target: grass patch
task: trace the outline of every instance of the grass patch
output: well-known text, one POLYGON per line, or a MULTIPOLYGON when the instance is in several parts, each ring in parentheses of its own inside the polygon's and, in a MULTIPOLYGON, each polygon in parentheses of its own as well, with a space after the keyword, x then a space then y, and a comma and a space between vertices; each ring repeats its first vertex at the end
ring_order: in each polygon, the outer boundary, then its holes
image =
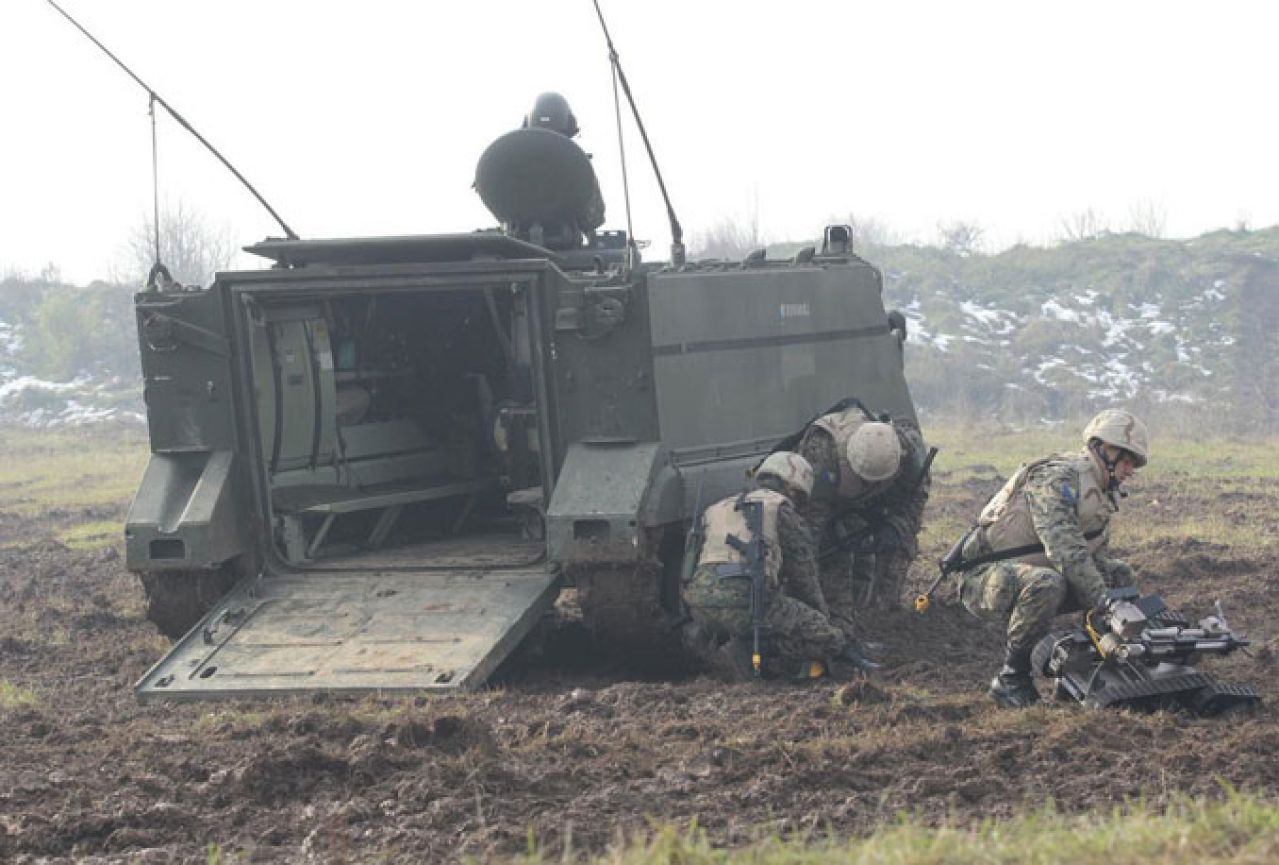
MULTIPOLYGON (((942 517, 926 517, 917 540, 921 551, 940 551, 944 553, 972 525, 971 520, 964 520, 942 517)), ((934 564, 931 558, 927 560, 930 566, 934 564)), ((971 518, 976 519, 975 511, 971 518)))
POLYGON ((1115 537, 1127 545, 1148 544, 1156 542, 1190 538, 1202 540, 1242 550, 1255 550, 1273 547, 1277 539, 1259 535, 1254 525, 1239 523, 1220 513, 1191 515, 1182 518, 1153 520, 1146 514, 1140 519, 1128 519, 1116 527, 1115 537))
POLYGON ((866 838, 849 841, 820 841, 770 838, 748 847, 732 850, 715 849, 696 826, 684 831, 667 825, 656 828, 647 838, 626 842, 600 857, 582 860, 569 855, 550 855, 538 849, 535 840, 530 837, 530 853, 513 861, 532 864, 565 861, 582 861, 612 865, 834 865, 1049 865, 1094 861, 1115 865, 1148 865, 1153 862, 1193 862, 1197 865, 1248 865, 1279 861, 1279 807, 1272 801, 1228 792, 1225 801, 1183 800, 1157 812, 1140 805, 1105 815, 1065 816, 1051 809, 1007 820, 989 821, 975 828, 929 827, 909 817, 866 838))
POLYGON ((136 489, 149 454, 145 431, 114 427, 97 431, 35 431, 16 428, 0 428, 0 451, 7 456, 0 464, 0 509, 28 516, 44 514, 55 510, 117 505, 130 499, 136 489))
MULTIPOLYGON (((953 472, 955 478, 1009 476, 1021 463, 1057 452, 1078 450, 1082 443, 1079 438, 1080 425, 1062 425, 1051 428, 1014 429, 1006 427, 964 426, 950 421, 925 428, 928 443, 941 448, 934 466, 940 472, 953 472)), ((1164 480, 1176 477, 1203 479, 1243 478, 1268 481, 1279 478, 1279 442, 1271 437, 1250 439, 1218 438, 1201 440, 1156 438, 1151 441, 1151 461, 1137 476, 1164 480)))
POLYGON ((39 701, 35 691, 29 688, 17 685, 4 680, 0 680, 0 711, 7 711, 23 707, 34 705, 39 701))
POLYGON ((72 549, 98 549, 115 545, 121 542, 123 534, 123 522, 115 520, 98 520, 78 524, 57 534, 57 539, 72 549))

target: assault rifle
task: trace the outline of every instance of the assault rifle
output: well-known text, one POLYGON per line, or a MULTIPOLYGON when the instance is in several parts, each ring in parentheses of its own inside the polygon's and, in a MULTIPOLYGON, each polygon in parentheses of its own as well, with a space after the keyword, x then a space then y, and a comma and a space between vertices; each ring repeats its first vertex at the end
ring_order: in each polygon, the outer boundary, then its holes
POLYGON ((749 539, 745 541, 734 535, 728 535, 725 540, 728 545, 743 555, 746 561, 746 572, 751 581, 752 655, 752 668, 757 678, 762 672, 762 659, 760 639, 764 613, 764 586, 766 578, 766 556, 763 533, 763 502, 747 500, 746 493, 741 493, 735 505, 735 510, 743 512, 749 539))
POLYGON ((1251 644, 1248 639, 1233 633, 1218 602, 1215 613, 1193 624, 1181 614, 1169 608, 1158 595, 1140 597, 1135 588, 1109 591, 1104 613, 1088 613, 1081 627, 1066 634, 1050 634, 1037 644, 1032 654, 1032 668, 1054 680, 1056 698, 1095 708, 1128 708, 1142 710, 1181 708, 1206 717, 1258 705, 1262 699, 1252 686, 1223 683, 1190 665, 1200 655, 1228 655, 1251 644))

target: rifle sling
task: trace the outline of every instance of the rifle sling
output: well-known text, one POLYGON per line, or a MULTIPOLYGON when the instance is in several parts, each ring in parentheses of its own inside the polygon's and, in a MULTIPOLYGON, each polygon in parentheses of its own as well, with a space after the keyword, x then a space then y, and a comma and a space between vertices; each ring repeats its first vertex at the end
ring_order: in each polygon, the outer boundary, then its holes
MULTIPOLYGON (((962 560, 947 572, 954 573, 962 573, 986 564, 1018 558, 1023 556, 1046 552, 1043 543, 1035 543, 1000 551, 989 553, 970 560, 962 560)), ((1094 540, 1102 535, 1105 531, 1105 527, 1083 533, 1084 540, 1094 540)))

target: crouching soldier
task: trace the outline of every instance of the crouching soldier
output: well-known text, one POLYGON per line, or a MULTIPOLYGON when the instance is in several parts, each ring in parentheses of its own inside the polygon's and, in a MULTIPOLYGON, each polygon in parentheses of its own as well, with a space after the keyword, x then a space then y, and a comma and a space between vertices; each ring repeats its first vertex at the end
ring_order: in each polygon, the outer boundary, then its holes
POLYGON ((1036 643, 1048 633, 1055 614, 1103 608, 1108 589, 1133 585, 1134 575, 1129 565, 1108 555, 1110 520, 1117 511, 1121 485, 1148 461, 1147 427, 1128 411, 1108 409, 1095 416, 1083 430, 1084 447, 1080 452, 1055 455, 1022 466, 982 510, 977 524, 959 543, 960 560, 945 566, 961 573, 961 601, 972 613, 983 617, 1007 620, 1007 644, 1003 666, 990 685, 989 694, 1001 707, 1025 707, 1040 699, 1032 680, 1031 653, 1036 643))
MULTIPOLYGON (((812 468, 801 456, 790 452, 772 453, 755 471, 755 488, 708 506, 701 518, 701 548, 693 571, 683 587, 683 601, 697 631, 707 640, 702 649, 703 657, 722 673, 745 673, 744 657, 757 634, 787 668, 797 669, 803 677, 821 677, 833 659, 869 666, 850 647, 842 631, 831 622, 819 587, 814 539, 795 507, 806 499, 812 487, 812 468)), ((753 661, 758 674, 760 659, 757 652, 753 661)))
POLYGON ((909 565, 917 553, 917 538, 929 493, 928 464, 924 442, 917 426, 910 420, 875 416, 855 400, 848 400, 835 410, 812 421, 801 434, 798 450, 814 468, 815 490, 804 511, 820 543, 821 587, 835 621, 852 637, 854 609, 859 606, 897 607, 909 565))

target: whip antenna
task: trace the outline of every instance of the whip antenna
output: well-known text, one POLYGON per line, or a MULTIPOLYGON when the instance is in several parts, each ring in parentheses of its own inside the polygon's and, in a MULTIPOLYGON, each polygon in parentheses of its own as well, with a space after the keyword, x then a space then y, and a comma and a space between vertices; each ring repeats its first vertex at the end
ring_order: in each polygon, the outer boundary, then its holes
POLYGON ((609 58, 619 82, 630 106, 655 174, 667 211, 672 235, 671 254, 671 263, 678 266, 685 262, 685 249, 682 239, 682 228, 676 216, 651 144, 620 62, 620 58, 612 41, 598 0, 592 0, 603 31, 609 51, 609 58))
POLYGON ((619 152, 619 158, 621 167, 627 228, 627 246, 625 264, 625 271, 629 275, 634 266, 636 246, 632 221, 631 204, 620 101, 618 90, 618 78, 615 66, 613 72, 613 85, 619 152))
MULTIPOLYGON (((283 220, 241 173, 188 122, 168 103, 76 20, 53 0, 46 0, 52 7, 88 38, 140 86, 147 91, 151 101, 160 105, 185 129, 189 132, 217 158, 249 191, 277 222, 290 240, 298 240, 298 236, 283 220)), ((154 109, 152 104, 152 116, 154 124, 154 109)))
POLYGON ((154 94, 150 97, 148 110, 151 126, 153 199, 154 262, 158 264, 161 260, 160 221, 159 198, 157 125, 155 108, 156 100, 154 94))

